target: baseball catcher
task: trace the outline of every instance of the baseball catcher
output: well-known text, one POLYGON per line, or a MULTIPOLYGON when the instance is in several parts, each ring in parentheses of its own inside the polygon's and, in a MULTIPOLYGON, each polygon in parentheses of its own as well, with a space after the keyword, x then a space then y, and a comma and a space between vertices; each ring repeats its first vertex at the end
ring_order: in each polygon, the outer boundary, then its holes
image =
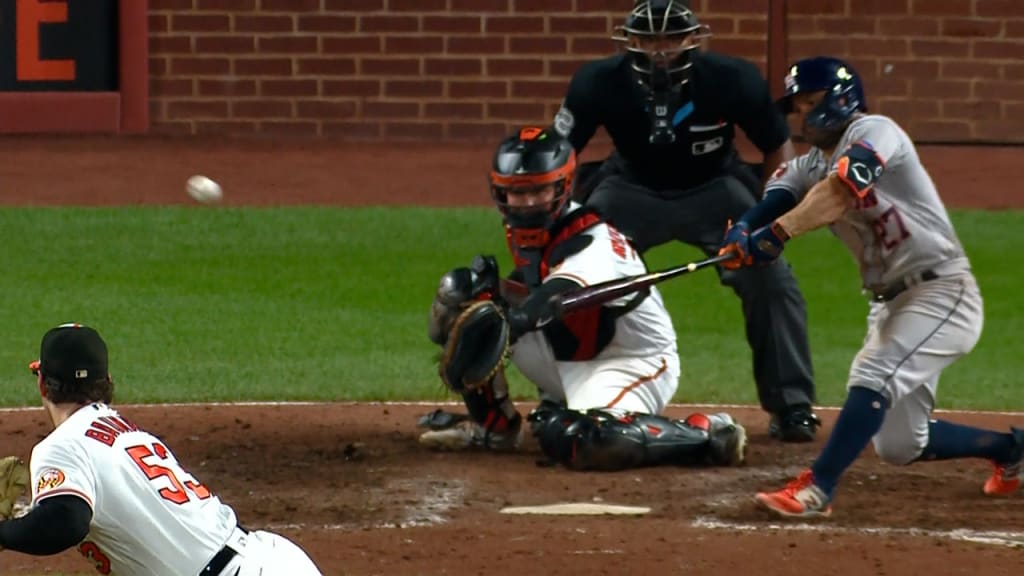
POLYGON ((523 433, 522 418, 509 398, 504 369, 506 358, 539 389, 542 403, 528 415, 529 429, 550 461, 581 470, 612 470, 660 464, 740 464, 745 458, 746 431, 727 414, 694 414, 682 421, 659 416, 678 387, 679 365, 674 328, 656 287, 605 304, 556 316, 552 300, 558 295, 593 284, 646 272, 646 267, 628 239, 594 212, 571 201, 577 157, 570 142, 549 129, 526 127, 503 141, 495 154, 490 178, 492 197, 502 215, 507 242, 516 266, 509 278, 500 279, 496 258, 478 255, 470 267, 455 269, 443 275, 430 311, 429 337, 442 348, 439 371, 446 388, 463 396, 469 417, 456 417, 440 411, 427 415, 420 423, 432 429, 421 435, 420 442, 433 448, 458 449, 476 447, 497 450, 515 450, 523 433))

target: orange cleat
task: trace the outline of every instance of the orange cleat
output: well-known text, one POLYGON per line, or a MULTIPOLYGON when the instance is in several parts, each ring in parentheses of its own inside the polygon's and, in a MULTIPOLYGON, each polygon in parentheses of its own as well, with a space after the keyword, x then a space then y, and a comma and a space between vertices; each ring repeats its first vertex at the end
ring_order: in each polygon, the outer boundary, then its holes
POLYGON ((1009 496, 1018 490, 1021 484, 1022 468, 1022 458, 1024 458, 1024 430, 1011 428, 1013 434, 1016 439, 1018 446, 1017 450, 1018 456, 1015 461, 1008 463, 993 462, 994 471, 983 487, 983 493, 988 496, 1009 496))
POLYGON ((786 517, 828 517, 831 513, 831 498, 820 488, 814 482, 813 472, 809 469, 804 471, 794 480, 788 483, 783 489, 773 492, 764 492, 756 494, 756 499, 759 504, 779 515, 786 517))

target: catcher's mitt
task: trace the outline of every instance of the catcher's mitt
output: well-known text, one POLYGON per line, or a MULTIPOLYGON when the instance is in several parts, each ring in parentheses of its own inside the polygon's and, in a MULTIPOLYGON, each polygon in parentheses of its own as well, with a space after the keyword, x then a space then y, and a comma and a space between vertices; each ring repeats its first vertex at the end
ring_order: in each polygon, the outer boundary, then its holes
POLYGON ((490 299, 471 303, 455 320, 440 359, 439 374, 448 388, 456 392, 470 392, 487 384, 502 368, 509 349, 510 330, 501 307, 490 299))
POLYGON ((30 482, 30 474, 28 466, 17 456, 0 457, 0 519, 8 519, 13 515, 15 502, 26 492, 30 482))

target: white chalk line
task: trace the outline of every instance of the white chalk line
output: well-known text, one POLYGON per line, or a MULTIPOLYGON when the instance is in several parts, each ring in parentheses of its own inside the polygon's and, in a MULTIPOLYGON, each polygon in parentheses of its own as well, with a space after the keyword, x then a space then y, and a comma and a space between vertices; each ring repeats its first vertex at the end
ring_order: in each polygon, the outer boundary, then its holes
MULTIPOLYGON (((441 406, 454 407, 463 407, 462 402, 442 400, 440 401, 340 401, 336 402, 314 401, 254 401, 220 402, 166 403, 134 404, 117 404, 117 406, 134 409, 153 409, 175 407, 191 408, 208 407, 319 407, 342 406, 390 406, 437 407, 441 406)), ((694 408, 712 410, 726 410, 730 409, 749 410, 761 410, 760 406, 748 404, 708 403, 672 403, 667 406, 674 408, 694 408)), ((936 409, 933 413, 942 414, 983 415, 1024 417, 1024 411, 961 410, 947 409, 936 409)), ((17 407, 0 407, 0 413, 15 413, 42 410, 42 406, 21 406, 17 407)), ((814 411, 838 411, 842 407, 826 406, 817 406, 814 411)))
POLYGON ((1024 548, 1024 532, 1008 531, 979 531, 967 529, 939 530, 917 528, 873 527, 847 527, 828 524, 788 523, 740 523, 719 520, 702 516, 697 518, 691 523, 691 527, 706 529, 751 532, 755 531, 774 530, 801 532, 837 533, 846 534, 864 534, 883 537, 896 536, 904 536, 934 538, 1014 548, 1024 548))

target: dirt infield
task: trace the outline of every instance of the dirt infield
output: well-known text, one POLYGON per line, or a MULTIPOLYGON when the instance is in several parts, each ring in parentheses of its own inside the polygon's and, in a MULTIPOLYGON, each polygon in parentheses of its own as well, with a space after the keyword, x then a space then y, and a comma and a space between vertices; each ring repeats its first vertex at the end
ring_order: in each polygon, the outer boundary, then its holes
MULTIPOLYGON (((885 466, 869 455, 855 465, 843 482, 833 519, 795 532, 772 527, 774 521, 752 505, 753 490, 776 486, 809 462, 821 445, 783 446, 767 438, 765 416, 747 409, 734 412, 753 431, 749 466, 733 469, 658 468, 607 474, 585 474, 536 466, 537 447, 528 443, 525 453, 511 455, 434 453, 421 450, 416 441, 415 417, 428 407, 376 405, 315 405, 267 407, 125 407, 124 415, 166 440, 186 467, 235 508, 245 526, 274 529, 302 543, 327 574, 571 574, 682 573, 883 575, 1018 574, 1024 563, 1024 521, 1020 498, 998 501, 980 496, 980 485, 990 469, 982 462, 939 463, 900 468, 885 466), (646 517, 502 516, 501 507, 591 500, 653 508, 646 517), (1000 541, 985 545, 956 539, 993 537, 1000 541), (966 527, 976 533, 956 533, 966 527)), ((47 431, 43 410, 3 414, 0 435, 14 441, 4 449, 24 455, 47 431)), ((3 574, 40 573, 42 568, 84 572, 86 564, 72 551, 43 560, 5 553, 3 574)), ((958 421, 1006 427, 1013 417, 959 416, 958 421)), ((670 413, 681 416, 691 411, 675 406, 670 413)), ((823 414, 830 426, 834 411, 823 414)))
MULTIPOLYGON (((776 487, 809 463, 822 444, 783 446, 768 440, 766 415, 754 410, 733 411, 753 435, 748 466, 727 470, 664 468, 609 474, 583 474, 536 466, 537 448, 531 444, 520 454, 435 454, 418 448, 414 417, 430 407, 338 404, 287 406, 125 407, 124 415, 168 441, 185 466, 235 508, 246 527, 275 529, 302 544, 327 574, 383 575, 442 574, 804 574, 862 575, 1019 574, 1024 564, 1024 499, 994 500, 981 497, 979 488, 990 468, 983 462, 932 463, 900 468, 883 465, 869 452, 851 470, 840 489, 833 520, 808 525, 777 523, 753 507, 751 498, 756 489, 776 487), (569 501, 599 501, 652 507, 645 517, 519 517, 499 514, 501 507, 569 501)), ((362 145, 329 143, 211 142, 153 139, 78 139, 0 138, 0 205, 57 205, 185 204, 184 179, 197 172, 213 177, 224 186, 227 205, 336 204, 481 204, 488 201, 484 178, 490 150, 479 147, 440 148, 427 145, 362 145)), ((950 207, 1016 208, 1022 199, 1004 186, 1022 149, 926 148, 921 152, 950 207)), ((0 436, 10 440, 3 451, 23 455, 48 431, 42 410, 3 413, 0 436)), ((85 573, 88 565, 73 551, 40 560, 13 553, 2 554, 2 574, 39 574, 50 569, 85 573)), ((1024 416, 954 415, 954 420, 1004 428, 1024 416)), ((680 417, 690 411, 676 406, 671 412, 680 417)), ((836 413, 823 413, 829 427, 836 413)))

